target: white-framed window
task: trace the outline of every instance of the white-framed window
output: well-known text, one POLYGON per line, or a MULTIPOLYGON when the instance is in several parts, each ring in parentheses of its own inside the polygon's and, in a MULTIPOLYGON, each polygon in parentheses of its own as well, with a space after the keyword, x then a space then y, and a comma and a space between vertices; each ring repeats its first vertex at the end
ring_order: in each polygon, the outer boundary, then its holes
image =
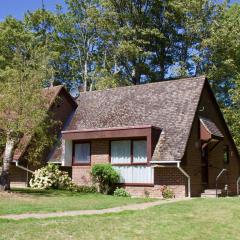
POLYGON ((138 164, 147 163, 147 141, 143 139, 138 139, 136 140, 115 140, 111 141, 111 163, 114 164, 138 164))
POLYGON ((133 163, 146 163, 147 161, 147 144, 146 140, 133 140, 133 163))
POLYGON ((154 180, 153 179, 154 172, 154 168, 153 168, 149 166, 112 166, 119 172, 120 176, 120 183, 129 184, 153 184, 154 180))
POLYGON ((113 140, 115 141, 111 141, 111 163, 114 164, 130 164, 131 162, 131 140, 121 140, 117 141, 113 140))
POLYGON ((90 143, 75 143, 74 145, 74 149, 73 164, 77 165, 86 164, 90 164, 90 143))

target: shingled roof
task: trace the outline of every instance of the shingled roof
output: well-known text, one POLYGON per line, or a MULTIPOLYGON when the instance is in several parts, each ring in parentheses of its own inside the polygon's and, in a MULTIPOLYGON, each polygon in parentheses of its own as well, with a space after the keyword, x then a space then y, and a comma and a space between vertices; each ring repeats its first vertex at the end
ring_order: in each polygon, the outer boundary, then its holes
POLYGON ((202 117, 200 117, 200 121, 208 132, 213 136, 216 137, 223 138, 224 136, 217 126, 216 125, 216 124, 209 119, 202 117))
MULTIPOLYGON (((56 86, 42 89, 42 94, 43 96, 46 100, 46 111, 49 111, 52 106, 56 100, 59 95, 60 92, 62 91, 66 91, 66 90, 63 85, 58 85, 60 86, 56 86)), ((24 135, 20 140, 20 141, 14 152, 13 160, 16 161, 20 159, 22 157, 25 152, 31 141, 32 137, 31 135, 24 135)))
POLYGON ((163 161, 174 160, 180 160, 183 156, 190 132, 195 113, 197 108, 200 97, 205 81, 205 77, 197 77, 193 78, 188 78, 134 86, 116 88, 102 91, 95 91, 82 93, 78 99, 78 107, 74 116, 67 130, 75 130, 120 127, 143 125, 150 125, 158 127, 163 130, 155 149, 152 160, 159 160, 163 161))

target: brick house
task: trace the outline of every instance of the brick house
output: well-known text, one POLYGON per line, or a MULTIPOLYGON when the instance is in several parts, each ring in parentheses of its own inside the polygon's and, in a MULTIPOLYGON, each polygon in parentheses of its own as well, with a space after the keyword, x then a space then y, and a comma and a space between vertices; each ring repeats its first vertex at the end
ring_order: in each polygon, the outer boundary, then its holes
MULTIPOLYGON (((58 163, 64 167, 70 169, 73 181, 80 185, 92 185, 90 172, 93 165, 99 163, 111 163, 119 172, 121 176, 120 184, 133 195, 138 196, 148 195, 152 197, 161 197, 161 188, 166 185, 173 189, 176 197, 199 196, 205 189, 214 189, 216 184, 216 178, 222 170, 226 169, 220 176, 218 182, 218 188, 222 189, 227 185, 230 194, 237 194, 237 181, 240 175, 240 160, 237 149, 208 82, 204 77, 196 77, 134 86, 122 87, 108 90, 87 92, 81 93, 77 101, 78 106, 74 112, 74 103, 66 114, 67 122, 61 136, 62 144, 51 151, 48 161, 58 163)), ((61 106, 62 111, 66 111, 67 106, 61 106)))
POLYGON ((149 195, 153 197, 160 197, 162 185, 168 185, 174 190, 176 197, 199 196, 206 189, 214 189, 217 175, 224 169, 226 169, 218 180, 218 187, 223 188, 227 183, 230 194, 237 194, 237 180, 240 174, 239 157, 236 147, 209 85, 205 77, 197 77, 135 86, 123 87, 101 91, 81 93, 77 101, 78 107, 71 121, 66 130, 62 132, 63 147, 56 149, 51 161, 61 161, 62 165, 72 168, 72 180, 80 185, 92 185, 90 172, 93 165, 99 163, 110 163, 121 173, 121 184, 133 195, 149 195))
MULTIPOLYGON (((44 153, 42 154, 41 159, 38 159, 40 165, 35 166, 28 162, 27 157, 27 152, 32 143, 32 136, 28 136, 24 135, 20 141, 14 152, 13 161, 10 166, 10 174, 11 186, 22 187, 28 185, 31 176, 31 172, 37 168, 46 164, 51 154, 52 149, 45 149, 44 153)), ((59 123, 57 128, 48 134, 58 134, 60 137, 61 131, 65 129, 74 112, 77 107, 76 103, 63 86, 55 86, 57 87, 47 88, 43 89, 43 96, 46 97, 47 102, 46 103, 46 109, 51 115, 54 120, 59 123)))

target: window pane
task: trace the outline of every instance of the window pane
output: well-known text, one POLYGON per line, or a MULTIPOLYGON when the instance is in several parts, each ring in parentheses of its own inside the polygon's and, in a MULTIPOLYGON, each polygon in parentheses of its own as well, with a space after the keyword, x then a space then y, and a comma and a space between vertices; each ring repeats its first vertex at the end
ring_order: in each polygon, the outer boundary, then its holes
POLYGON ((75 148, 74 161, 76 163, 90 163, 90 144, 88 143, 84 143, 80 144, 75 144, 75 148))
POLYGON ((120 174, 120 183, 134 183, 153 184, 153 174, 154 168, 146 166, 114 166, 114 170, 115 168, 120 174))
POLYGON ((122 163, 131 163, 131 141, 129 140, 125 140, 123 141, 112 141, 111 144, 111 162, 115 164, 122 163))
POLYGON ((134 163, 138 163, 147 162, 147 147, 146 140, 143 140, 139 141, 133 141, 133 161, 134 163))

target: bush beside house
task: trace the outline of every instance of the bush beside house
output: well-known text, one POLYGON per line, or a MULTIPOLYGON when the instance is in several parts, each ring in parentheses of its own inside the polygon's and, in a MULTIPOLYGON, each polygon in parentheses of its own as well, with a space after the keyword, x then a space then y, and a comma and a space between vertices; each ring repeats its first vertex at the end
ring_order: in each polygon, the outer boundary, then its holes
POLYGON ((118 172, 113 168, 111 164, 97 164, 95 165, 94 165, 91 172, 92 176, 93 182, 97 184, 99 192, 104 194, 108 194, 113 191, 114 188, 119 181, 120 180, 120 176, 118 172))
POLYGON ((53 164, 48 164, 48 165, 41 168, 35 171, 29 183, 31 188, 38 189, 72 189, 74 184, 71 178, 69 177, 67 172, 61 171, 60 171, 58 166, 53 164))
POLYGON ((131 197, 131 195, 123 188, 119 188, 117 187, 114 192, 114 196, 123 197, 131 197))

